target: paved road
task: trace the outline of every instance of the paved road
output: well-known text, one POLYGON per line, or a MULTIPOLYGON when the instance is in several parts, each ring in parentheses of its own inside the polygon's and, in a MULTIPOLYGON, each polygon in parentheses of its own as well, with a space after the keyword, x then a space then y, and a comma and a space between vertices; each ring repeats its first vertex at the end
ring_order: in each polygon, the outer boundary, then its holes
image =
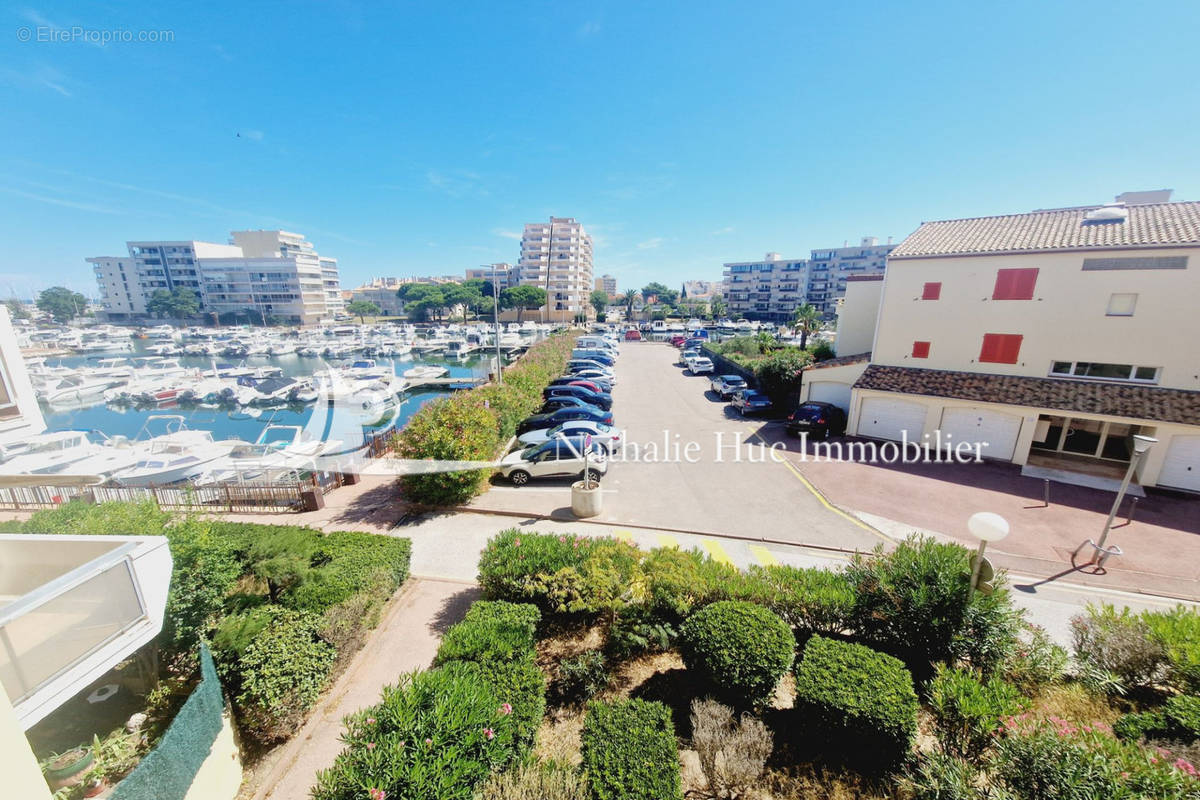
MULTIPOLYGON (((859 520, 830 508, 809 489, 803 477, 780 458, 774 460, 756 435, 763 423, 738 417, 708 389, 709 377, 685 375, 674 363, 679 351, 661 344, 626 343, 616 364, 618 383, 613 392, 615 421, 626 433, 625 460, 612 463, 604 482, 604 511, 599 519, 637 526, 760 537, 852 549, 872 549, 882 538, 859 520)), ((569 491, 564 483, 516 488, 500 483, 470 504, 473 508, 562 515, 569 513, 569 491)))

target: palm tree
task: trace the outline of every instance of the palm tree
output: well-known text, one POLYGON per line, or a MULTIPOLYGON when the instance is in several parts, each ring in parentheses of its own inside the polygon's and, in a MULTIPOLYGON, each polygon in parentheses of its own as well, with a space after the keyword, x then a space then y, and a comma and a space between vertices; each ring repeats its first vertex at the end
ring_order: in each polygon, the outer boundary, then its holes
POLYGON ((820 329, 822 320, 821 312, 811 304, 806 303, 794 312, 792 323, 793 327, 798 330, 801 336, 801 349, 806 348, 809 335, 816 332, 820 329))
POLYGON ((626 313, 625 315, 626 321, 632 321, 634 305, 640 296, 638 290, 630 289, 616 298, 617 304, 626 306, 626 313))

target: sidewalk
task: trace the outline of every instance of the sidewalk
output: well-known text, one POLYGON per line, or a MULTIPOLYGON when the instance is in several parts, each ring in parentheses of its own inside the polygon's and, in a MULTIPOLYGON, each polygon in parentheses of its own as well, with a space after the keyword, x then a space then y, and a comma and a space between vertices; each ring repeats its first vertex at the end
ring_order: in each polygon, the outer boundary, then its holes
POLYGON ((442 632, 461 618, 478 593, 472 584, 457 581, 417 578, 411 578, 389 603, 384 617, 330 691, 322 699, 300 731, 272 756, 270 763, 256 770, 254 800, 298 800, 308 797, 318 771, 331 766, 341 748, 342 717, 378 701, 382 687, 396 683, 402 673, 428 667, 436 652, 442 632))

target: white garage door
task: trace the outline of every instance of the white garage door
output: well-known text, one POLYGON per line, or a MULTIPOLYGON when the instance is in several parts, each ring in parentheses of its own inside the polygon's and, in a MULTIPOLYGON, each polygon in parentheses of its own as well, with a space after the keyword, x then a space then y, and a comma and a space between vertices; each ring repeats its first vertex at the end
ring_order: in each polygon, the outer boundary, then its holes
POLYGON ((832 381, 819 381, 810 384, 808 398, 809 400, 829 403, 840 408, 844 411, 849 411, 851 399, 851 384, 832 381))
POLYGON ((908 441, 921 442, 926 415, 926 407, 917 403, 886 398, 864 398, 858 424, 858 435, 882 439, 901 440, 903 432, 907 431, 908 441))
POLYGON ((943 441, 952 446, 965 441, 972 444, 987 443, 982 449, 982 455, 989 458, 1008 460, 1012 459, 1022 420, 1020 416, 983 408, 948 408, 944 410, 940 427, 943 441))
POLYGON ((1177 435, 1172 437, 1157 483, 1162 486, 1196 491, 1200 491, 1200 435, 1177 435))

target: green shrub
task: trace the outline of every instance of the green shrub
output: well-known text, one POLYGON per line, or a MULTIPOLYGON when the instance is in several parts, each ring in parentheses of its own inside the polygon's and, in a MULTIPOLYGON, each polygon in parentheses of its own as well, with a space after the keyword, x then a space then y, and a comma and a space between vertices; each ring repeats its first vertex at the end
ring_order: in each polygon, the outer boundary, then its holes
POLYGON ((528 627, 520 623, 496 618, 477 617, 452 626, 444 635, 435 658, 435 665, 457 660, 471 661, 486 665, 498 661, 511 661, 525 653, 532 652, 534 645, 534 638, 528 627))
POLYGON ((937 733, 940 743, 947 754, 963 758, 977 759, 991 743, 1003 719, 1018 712, 1024 704, 1018 689, 998 677, 984 679, 977 673, 963 668, 949 668, 938 664, 937 674, 929 686, 929 708, 938 726, 937 733))
POLYGON ((1151 637, 1163 648, 1166 671, 1165 681, 1179 691, 1185 693, 1200 694, 1200 611, 1180 605, 1170 611, 1160 612, 1146 611, 1141 617, 1149 628, 1151 637))
POLYGON ((55 508, 36 512, 23 525, 24 531, 47 534, 99 535, 170 535, 165 529, 173 522, 173 514, 161 510, 153 501, 131 502, 111 502, 92 504, 76 500, 61 505, 55 508))
POLYGON ((240 689, 236 701, 244 728, 254 737, 265 742, 281 740, 295 732, 309 708, 314 704, 324 687, 335 659, 334 649, 316 635, 320 619, 304 612, 282 611, 272 624, 263 628, 238 659, 235 668, 240 689))
POLYGON ((641 571, 645 585, 646 604, 650 613, 668 622, 679 622, 706 600, 706 583, 702 574, 703 557, 695 551, 685 551, 677 547, 663 547, 651 550, 641 562, 641 571))
POLYGON ((493 773, 512 763, 517 756, 513 714, 506 714, 492 686, 482 680, 484 671, 475 664, 457 663, 403 677, 397 686, 384 688, 381 703, 346 717, 345 747, 330 769, 319 772, 312 800, 362 800, 372 790, 384 791, 390 798, 437 798, 441 800, 472 800, 476 788, 493 773))
POLYGON ((502 601, 476 601, 468 610, 462 622, 479 622, 487 620, 495 620, 519 627, 527 631, 531 641, 536 637, 536 630, 541 621, 541 613, 537 606, 527 603, 514 603, 502 601))
POLYGON ((795 650, 795 640, 788 625, 774 613, 758 605, 737 601, 723 601, 706 606, 689 617, 681 630, 679 642, 683 658, 689 670, 694 670, 715 687, 719 693, 735 704, 759 705, 769 700, 779 680, 792 664, 795 650))
POLYGON ((941 543, 927 537, 911 537, 887 554, 879 546, 872 557, 856 555, 845 573, 856 595, 851 623, 860 638, 872 646, 898 656, 920 674, 926 674, 933 663, 945 661, 962 654, 976 658, 985 657, 989 662, 974 665, 986 670, 999 664, 995 657, 1008 651, 1002 639, 1008 634, 1015 634, 1016 622, 1007 611, 1010 601, 1007 591, 998 587, 990 597, 977 592, 969 598, 970 552, 960 545, 941 543), (972 652, 971 641, 983 636, 986 648, 972 652), (968 611, 972 605, 980 607, 975 611, 968 611))
POLYGON ((801 719, 820 730, 820 736, 830 736, 834 743, 867 754, 875 754, 886 764, 907 755, 916 732, 918 702, 909 670, 896 658, 860 645, 813 636, 806 645, 802 657, 795 667, 796 708, 801 719))
POLYGON ((386 596, 390 596, 408 576, 411 553, 411 540, 378 534, 350 531, 334 531, 316 538, 313 556, 317 562, 304 581, 283 596, 282 602, 290 607, 320 613, 346 600, 357 593, 377 587, 382 581, 386 587, 386 596))
POLYGON ((598 650, 588 650, 575 656, 562 659, 558 666, 557 692, 561 699, 570 702, 585 702, 606 688, 608 683, 607 663, 603 653, 598 650))
POLYGON ((798 348, 784 347, 775 350, 754 363, 754 373, 758 386, 777 403, 781 403, 800 390, 802 370, 813 362, 812 354, 798 348))
MULTIPOLYGON (((217 626, 212 638, 211 649, 218 666, 225 668, 234 667, 249 647, 269 626, 280 623, 281 618, 288 619, 294 616, 279 606, 261 605, 256 607, 224 617, 217 626)), ((224 670, 221 675, 227 682, 231 679, 224 670)))
POLYGON ((677 744, 673 730, 670 710, 660 703, 635 699, 611 703, 593 702, 586 713, 582 735, 582 755, 583 767, 593 800, 681 800, 682 796, 677 744))
POLYGON ((496 663, 486 666, 480 665, 481 679, 491 687, 502 704, 507 703, 512 709, 505 713, 510 717, 514 732, 514 746, 519 753, 525 753, 533 744, 545 712, 546 702, 546 683, 544 674, 536 661, 534 653, 529 652, 507 663, 496 663))
POLYGON ((1114 737, 1105 730, 1087 726, 1079 727, 1058 720, 1030 722, 1012 729, 997 744, 992 773, 993 783, 1006 790, 1017 800, 1144 800, 1195 800, 1200 790, 1196 779, 1178 762, 1173 762, 1140 746, 1114 737))
POLYGON ((794 629, 803 633, 838 634, 846 630, 850 623, 854 607, 854 590, 844 573, 830 570, 777 565, 768 567, 752 566, 748 575, 748 581, 761 583, 765 589, 763 603, 781 617, 794 629))
POLYGON ((1112 724, 1114 734, 1119 738, 1133 742, 1149 738, 1159 738, 1165 732, 1167 725, 1165 713, 1160 711, 1125 713, 1112 724))
POLYGON ((1188 741, 1200 739, 1200 696, 1175 696, 1167 700, 1163 710, 1166 723, 1166 738, 1188 741))
POLYGON ((1003 667, 1004 678, 1027 694, 1032 694, 1042 687, 1059 682, 1064 676, 1069 658, 1066 650, 1057 644, 1041 626, 1023 621, 1020 637, 1014 648, 1010 651, 1003 667))
POLYGON ((1072 618, 1071 622, 1075 657, 1083 669, 1083 677, 1094 686, 1102 686, 1115 693, 1122 694, 1132 689, 1152 686, 1162 673, 1166 654, 1163 644, 1153 639, 1151 626, 1138 615, 1125 608, 1118 612, 1111 604, 1088 605, 1085 613, 1072 618))
POLYGON ((985 800, 988 796, 978 788, 979 771, 971 762, 937 751, 920 754, 914 763, 908 764, 898 782, 910 800, 985 800))
POLYGON ((478 580, 486 598, 520 603, 527 602, 535 603, 544 613, 565 610, 562 594, 557 588, 562 582, 556 576, 574 575, 577 579, 579 569, 595 541, 589 538, 530 533, 510 528, 490 539, 480 558, 478 580))
POLYGON ((615 656, 623 659, 646 653, 664 652, 673 646, 678 636, 678 628, 673 622, 669 622, 643 608, 631 607, 621 611, 610 628, 608 634, 607 648, 615 656))

